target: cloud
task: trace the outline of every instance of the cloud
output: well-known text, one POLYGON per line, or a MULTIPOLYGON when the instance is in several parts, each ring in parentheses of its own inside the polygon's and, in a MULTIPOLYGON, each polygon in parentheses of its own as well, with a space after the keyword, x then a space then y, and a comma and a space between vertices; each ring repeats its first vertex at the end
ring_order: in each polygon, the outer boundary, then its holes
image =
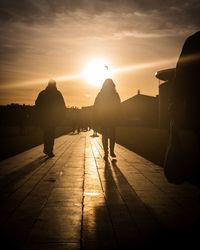
POLYGON ((102 13, 109 12, 116 13, 117 17, 120 14, 127 13, 134 14, 143 17, 147 14, 157 14, 169 20, 173 23, 187 24, 192 25, 198 26, 200 23, 199 14, 200 6, 200 2, 197 0, 190 0, 186 1, 178 0, 155 0, 151 1, 147 0, 134 0, 136 1, 128 0, 125 1, 121 0, 103 0, 99 1, 81 0, 34 0, 22 0, 18 1, 14 0, 0 0, 0 15, 1 20, 8 21, 20 20, 26 22, 50 22, 55 20, 57 15, 62 13, 66 15, 77 11, 81 11, 89 13, 93 15, 98 15, 102 13))
MULTIPOLYGON (((199 14, 200 8, 200 2, 196 0, 185 1, 179 0, 169 0, 165 1, 161 0, 156 0, 152 1, 146 0, 128 0, 124 1, 120 0, 104 0, 100 1, 78 0, 62 0, 58 1, 54 0, 23 0, 19 1, 13 0, 0 0, 0 20, 3 28, 7 24, 7 26, 15 28, 15 23, 23 23, 28 25, 28 29, 32 29, 31 25, 38 27, 42 24, 44 28, 50 26, 60 28, 60 27, 64 28, 64 32, 70 32, 74 35, 76 30, 80 37, 88 33, 86 27, 96 36, 99 30, 102 36, 104 33, 101 29, 101 23, 105 28, 105 32, 114 33, 116 38, 124 37, 117 34, 123 33, 125 37, 129 36, 140 37, 144 37, 142 38, 153 36, 158 37, 159 34, 167 36, 167 31, 170 37, 173 31, 176 35, 178 30, 182 31, 177 34, 182 34, 183 30, 195 30, 199 28, 200 22, 199 14)), ((1 29, 2 34, 6 33, 7 27, 1 29)), ((42 32, 46 32, 43 28, 42 32)))
POLYGON ((1 12, 7 13, 7 18, 3 17, 1 20, 2 24, 0 28, 1 35, 0 58, 1 72, 6 71, 9 79, 9 74, 16 71, 27 72, 33 71, 33 74, 42 74, 42 72, 47 75, 56 68, 60 68, 60 74, 66 70, 66 64, 70 70, 76 62, 76 58, 80 58, 81 54, 106 51, 110 45, 121 46, 124 41, 132 42, 132 47, 137 46, 137 40, 141 40, 144 46, 144 39, 150 40, 155 39, 171 37, 185 37, 195 30, 195 25, 188 21, 186 24, 177 22, 172 18, 177 18, 183 21, 189 19, 189 16, 182 18, 179 17, 185 8, 193 8, 190 3, 182 5, 182 9, 178 6, 179 1, 170 1, 171 5, 164 4, 164 7, 160 7, 158 0, 151 5, 145 1, 140 1, 133 5, 132 1, 117 1, 93 1, 93 5, 90 1, 50 1, 44 0, 14 1, 9 0, 5 1, 1 1, 1 12), (170 11, 178 13, 177 15, 169 15, 170 11), (165 12, 160 12, 165 8, 165 12))
POLYGON ((185 1, 179 0, 133 0, 93 0, 22 0, 18 1, 14 0, 0 0, 0 30, 1 34, 0 43, 0 68, 1 86, 30 80, 47 79, 53 75, 60 76, 61 75, 73 76, 79 74, 86 59, 95 55, 105 55, 113 59, 117 66, 141 63, 145 63, 152 60, 159 60, 163 58, 174 58, 178 53, 177 48, 180 48, 181 44, 187 36, 199 29, 200 25, 199 10, 200 12, 200 2, 196 0, 185 1))

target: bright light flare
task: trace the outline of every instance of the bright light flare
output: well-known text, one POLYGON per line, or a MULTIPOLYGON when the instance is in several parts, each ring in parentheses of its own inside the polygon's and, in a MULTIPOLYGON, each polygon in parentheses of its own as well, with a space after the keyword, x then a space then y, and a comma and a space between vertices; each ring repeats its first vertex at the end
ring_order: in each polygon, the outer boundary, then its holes
POLYGON ((95 86, 99 86, 102 85, 102 84, 106 78, 110 78, 111 76, 110 68, 109 67, 107 62, 103 59, 95 59, 88 63, 88 64, 83 72, 83 76, 86 81, 90 84, 95 86))
POLYGON ((13 83, 7 84, 3 84, 1 85, 1 89, 10 89, 16 87, 24 87, 44 84, 46 85, 48 81, 48 79, 53 79, 59 82, 64 82, 66 83, 72 81, 77 81, 85 79, 86 80, 92 85, 101 86, 105 79, 107 78, 111 78, 115 75, 133 71, 143 70, 149 68, 157 68, 158 70, 162 67, 168 68, 175 67, 175 64, 177 60, 177 58, 170 58, 163 60, 159 61, 155 61, 141 64, 135 64, 111 69, 109 63, 102 59, 96 59, 90 62, 86 67, 84 71, 80 74, 69 74, 57 76, 52 76, 52 75, 43 79, 42 78, 33 80, 13 83))

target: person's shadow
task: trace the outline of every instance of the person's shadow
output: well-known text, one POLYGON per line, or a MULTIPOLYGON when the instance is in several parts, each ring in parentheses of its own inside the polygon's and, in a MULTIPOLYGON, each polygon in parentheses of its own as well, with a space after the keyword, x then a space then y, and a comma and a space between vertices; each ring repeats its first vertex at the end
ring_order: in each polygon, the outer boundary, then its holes
POLYGON ((105 182, 104 189, 105 197, 110 216, 113 226, 116 238, 116 241, 119 249, 138 249, 142 247, 141 242, 142 242, 139 231, 134 221, 131 217, 125 198, 125 192, 129 190, 131 196, 134 191, 130 185, 127 181, 125 177, 119 170, 117 167, 117 160, 113 159, 110 163, 109 159, 105 161, 104 172, 104 176, 105 182))
POLYGON ((4 199, 6 198, 14 192, 17 187, 15 187, 15 184, 20 180, 24 178, 29 174, 30 174, 39 168, 42 164, 43 163, 49 159, 49 157, 46 157, 45 155, 39 157, 33 161, 22 167, 17 169, 9 174, 5 175, 1 178, 0 188, 0 192, 2 199, 4 199))
POLYGON ((190 247, 195 245, 197 239, 197 235, 199 231, 195 225, 193 228, 189 228, 184 231, 178 231, 172 228, 168 228, 161 223, 163 222, 156 220, 157 216, 150 210, 152 209, 142 202, 133 188, 129 183, 121 171, 116 159, 114 159, 111 163, 112 168, 113 172, 116 177, 117 186, 121 195, 122 195, 123 199, 129 210, 132 218, 136 223, 140 232, 142 232, 142 249, 146 249, 147 247, 151 247, 154 249, 169 249, 171 245, 175 248, 184 248, 184 246, 190 247), (151 213, 148 212, 151 211, 151 213))

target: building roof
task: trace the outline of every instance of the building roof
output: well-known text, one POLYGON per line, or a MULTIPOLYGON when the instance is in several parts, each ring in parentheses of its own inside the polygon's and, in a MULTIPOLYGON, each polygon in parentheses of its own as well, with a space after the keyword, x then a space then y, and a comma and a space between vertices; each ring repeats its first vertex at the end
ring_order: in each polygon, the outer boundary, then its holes
POLYGON ((122 102, 122 104, 126 104, 137 101, 137 100, 141 100, 148 101, 146 100, 150 101, 154 101, 157 100, 157 97, 153 96, 146 95, 140 94, 138 94, 122 102))
POLYGON ((159 79, 159 80, 168 81, 166 80, 171 80, 174 76, 175 72, 175 68, 168 68, 170 69, 166 69, 158 71, 155 73, 155 77, 159 79))

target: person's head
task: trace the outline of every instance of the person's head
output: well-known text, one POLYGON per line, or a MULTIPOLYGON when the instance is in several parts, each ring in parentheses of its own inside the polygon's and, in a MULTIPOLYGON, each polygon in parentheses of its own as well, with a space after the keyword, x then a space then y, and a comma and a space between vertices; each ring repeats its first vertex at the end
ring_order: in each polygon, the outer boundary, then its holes
POLYGON ((107 78, 104 82, 102 86, 102 91, 115 91, 115 85, 112 79, 111 78, 107 78))
POLYGON ((48 88, 56 88, 56 81, 52 79, 50 79, 48 83, 48 88))

